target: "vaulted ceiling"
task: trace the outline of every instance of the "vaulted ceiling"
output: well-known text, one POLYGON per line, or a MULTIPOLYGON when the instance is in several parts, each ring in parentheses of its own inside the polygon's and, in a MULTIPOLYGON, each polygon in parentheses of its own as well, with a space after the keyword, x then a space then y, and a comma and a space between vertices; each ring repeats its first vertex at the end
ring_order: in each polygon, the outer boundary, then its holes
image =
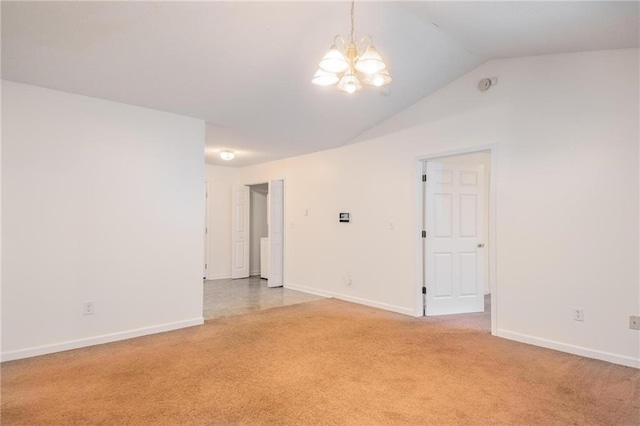
POLYGON ((639 46, 639 3, 633 2, 355 2, 356 35, 370 34, 394 78, 387 94, 371 87, 352 95, 309 84, 318 62, 336 34, 348 35, 350 2, 337 2, 12 2, 2 1, 2 78, 9 80, 200 118, 207 122, 207 163, 242 166, 331 148, 350 143, 358 135, 490 59, 639 46), (230 163, 220 161, 216 152, 224 148, 237 151, 237 158, 230 163))

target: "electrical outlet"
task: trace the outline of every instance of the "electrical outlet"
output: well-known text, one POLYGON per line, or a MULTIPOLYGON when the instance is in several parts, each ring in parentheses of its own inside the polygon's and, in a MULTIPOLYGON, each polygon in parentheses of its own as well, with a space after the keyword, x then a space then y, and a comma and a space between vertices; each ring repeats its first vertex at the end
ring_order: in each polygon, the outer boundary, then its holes
POLYGON ((344 277, 344 283, 346 286, 350 286, 352 284, 352 280, 350 274, 346 274, 344 277))
POLYGON ((93 301, 87 301, 82 303, 82 314, 85 315, 94 315, 95 311, 95 305, 93 301))
POLYGON ((635 330, 640 330, 640 316, 630 316, 629 319, 629 328, 635 330))
POLYGON ((581 308, 573 308, 573 319, 576 321, 583 321, 584 317, 583 316, 583 309, 581 308))

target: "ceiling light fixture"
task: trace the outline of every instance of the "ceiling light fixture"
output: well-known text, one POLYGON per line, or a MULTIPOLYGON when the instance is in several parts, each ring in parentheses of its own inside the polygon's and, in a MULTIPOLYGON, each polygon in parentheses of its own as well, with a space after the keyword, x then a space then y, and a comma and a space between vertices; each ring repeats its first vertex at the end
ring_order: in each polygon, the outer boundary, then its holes
POLYGON ((372 39, 369 35, 362 38, 359 45, 355 44, 354 29, 354 0, 351 2, 351 30, 349 44, 339 35, 335 35, 334 42, 319 63, 319 67, 312 80, 313 85, 330 86, 336 84, 339 90, 349 93, 354 93, 362 88, 361 81, 368 85, 378 87, 388 85, 393 80, 386 69, 386 66, 373 44, 372 39), (341 50, 337 47, 341 43, 341 50), (363 44, 368 40, 368 45, 363 44))
POLYGON ((233 159, 235 157, 235 153, 232 151, 226 150, 224 150, 220 152, 220 157, 222 160, 229 161, 233 159))

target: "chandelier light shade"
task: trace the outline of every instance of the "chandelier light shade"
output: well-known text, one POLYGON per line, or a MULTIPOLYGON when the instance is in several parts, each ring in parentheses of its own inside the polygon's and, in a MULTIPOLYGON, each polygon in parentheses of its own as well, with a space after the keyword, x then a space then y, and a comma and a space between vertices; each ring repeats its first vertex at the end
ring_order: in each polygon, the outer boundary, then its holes
POLYGON ((386 66, 382 59, 373 45, 371 45, 360 55, 355 64, 355 69, 360 72, 366 75, 374 74, 380 72, 386 68, 386 66))
POLYGON ((334 41, 319 63, 319 67, 312 80, 313 84, 321 86, 330 86, 335 85, 338 89, 347 93, 354 93, 362 88, 362 83, 376 87, 384 86, 392 83, 392 78, 387 69, 386 65, 377 51, 370 36, 366 36, 362 38, 358 46, 355 41, 354 30, 354 1, 352 0, 351 7, 351 29, 350 38, 348 43, 339 35, 335 36, 334 41), (337 48, 340 43, 342 49, 337 48))
POLYGON ((369 85, 377 87, 383 86, 388 84, 392 81, 391 77, 387 71, 385 70, 378 73, 365 75, 364 82, 369 85))
POLYGON ((233 159, 235 157, 235 153, 232 151, 226 150, 224 150, 220 152, 220 157, 222 160, 229 161, 233 159))
POLYGON ((336 84, 340 80, 336 73, 327 72, 321 69, 318 69, 315 74, 312 80, 312 83, 317 85, 324 86, 328 86, 336 84))
POLYGON ((362 86, 358 78, 353 74, 345 74, 340 80, 338 84, 338 89, 345 92, 350 93, 354 93, 362 88, 362 86))
POLYGON ((326 72, 331 73, 341 73, 345 71, 349 68, 349 63, 342 52, 340 52, 335 44, 333 44, 326 53, 322 59, 319 64, 319 69, 326 72))

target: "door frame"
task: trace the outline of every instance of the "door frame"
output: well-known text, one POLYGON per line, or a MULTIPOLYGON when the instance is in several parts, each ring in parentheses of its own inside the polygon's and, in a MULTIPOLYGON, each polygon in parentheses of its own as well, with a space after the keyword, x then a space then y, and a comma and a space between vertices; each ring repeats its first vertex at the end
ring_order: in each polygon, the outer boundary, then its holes
POLYGON ((210 189, 209 187, 209 183, 206 179, 204 182, 205 186, 205 213, 204 252, 204 256, 205 264, 203 269, 204 275, 204 279, 207 280, 209 279, 209 274, 211 262, 210 259, 210 239, 208 230, 210 222, 209 205, 209 194, 210 189))
MULTIPOLYGON (((287 181, 285 177, 270 177, 272 178, 258 179, 249 183, 239 183, 238 185, 248 186, 264 184, 269 182, 273 180, 283 180, 283 234, 282 257, 282 263, 283 261, 282 269, 283 283, 282 287, 285 288, 286 286, 286 260, 287 220, 287 212, 286 208, 287 202, 287 181)), ((268 205, 267 212, 268 217, 270 213, 268 205)))
POLYGON ((416 246, 415 299, 414 316, 423 317, 424 301, 422 289, 425 278, 425 249, 422 233, 424 229, 425 207, 425 186, 422 181, 423 167, 423 162, 442 158, 482 152, 489 152, 491 159, 491 167, 489 185, 489 198, 488 203, 489 225, 488 237, 489 245, 489 286, 491 294, 491 335, 497 335, 497 323, 498 317, 497 294, 498 288, 496 275, 497 271, 497 219, 497 174, 498 150, 496 144, 490 144, 449 151, 441 151, 423 155, 416 158, 414 164, 415 177, 414 179, 416 206, 416 238, 415 242, 416 246))

